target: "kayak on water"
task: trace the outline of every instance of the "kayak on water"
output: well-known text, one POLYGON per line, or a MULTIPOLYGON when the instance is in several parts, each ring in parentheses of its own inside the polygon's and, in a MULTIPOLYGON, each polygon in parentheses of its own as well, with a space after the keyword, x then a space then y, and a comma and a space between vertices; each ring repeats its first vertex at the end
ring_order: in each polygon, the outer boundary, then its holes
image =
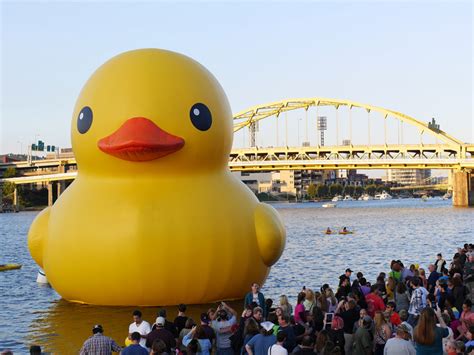
POLYGON ((10 270, 19 269, 23 266, 20 264, 0 264, 0 271, 5 271, 10 270))
POLYGON ((352 234, 355 232, 351 231, 339 231, 339 234, 345 235, 348 234, 352 234))

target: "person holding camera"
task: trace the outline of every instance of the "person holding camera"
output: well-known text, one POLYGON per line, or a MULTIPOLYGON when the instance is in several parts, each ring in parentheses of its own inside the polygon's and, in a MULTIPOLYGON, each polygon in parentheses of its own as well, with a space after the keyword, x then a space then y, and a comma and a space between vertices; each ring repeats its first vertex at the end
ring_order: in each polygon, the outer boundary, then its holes
POLYGON ((217 355, 233 355, 234 353, 231 342, 230 337, 232 336, 234 328, 237 322, 236 320, 237 314, 235 310, 234 310, 224 302, 221 302, 217 309, 216 313, 217 313, 216 319, 212 321, 212 326, 216 333, 216 339, 217 355))

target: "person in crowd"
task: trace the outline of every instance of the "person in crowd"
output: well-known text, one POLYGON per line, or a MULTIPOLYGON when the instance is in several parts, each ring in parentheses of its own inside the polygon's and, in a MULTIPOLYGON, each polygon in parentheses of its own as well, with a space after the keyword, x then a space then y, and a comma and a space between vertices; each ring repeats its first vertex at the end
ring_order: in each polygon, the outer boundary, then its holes
POLYGON ((185 326, 186 322, 188 318, 185 313, 187 308, 186 305, 182 304, 179 304, 178 307, 178 314, 176 318, 174 320, 174 326, 176 327, 178 335, 181 331, 185 326))
POLYGON ((281 295, 279 298, 279 306, 283 312, 283 313, 289 317, 291 316, 293 312, 293 308, 291 304, 290 304, 287 296, 285 295, 281 295))
POLYGON ((474 326, 474 313, 472 310, 472 302, 468 299, 466 299, 463 304, 462 307, 462 312, 459 319, 461 323, 459 327, 458 326, 459 335, 456 339, 466 338, 466 335, 468 331, 471 326, 474 326))
POLYGON ((391 269, 388 276, 392 278, 393 278, 396 283, 400 282, 402 277, 401 268, 400 262, 396 260, 392 260, 390 265, 390 269, 391 269))
MULTIPOLYGON (((178 338, 179 334, 173 322, 168 321, 167 318, 167 312, 165 308, 159 310, 157 317, 161 317, 165 319, 164 329, 168 330, 174 337, 176 339, 178 338)), ((152 325, 152 332, 157 326, 157 324, 156 323, 152 325)))
POLYGON ((456 346, 456 341, 450 340, 447 344, 444 350, 444 353, 447 355, 457 355, 456 346))
POLYGON ((421 312, 418 323, 414 329, 414 338, 417 355, 442 355, 443 351, 442 338, 447 337, 449 332, 443 318, 442 318, 440 310, 438 306, 435 312, 432 307, 426 307, 421 312), (436 326, 436 320, 438 320, 440 327, 436 326))
POLYGON ((252 312, 252 316, 257 322, 259 324, 264 321, 264 316, 263 312, 264 312, 262 308, 258 306, 254 308, 252 312))
POLYGON ((337 291, 335 297, 339 300, 343 298, 348 296, 351 292, 351 290, 350 279, 346 276, 341 276, 340 283, 337 291))
POLYGON ((297 297, 297 304, 295 308, 294 315, 294 319, 297 324, 299 324, 304 325, 305 321, 304 317, 305 311, 304 303, 303 305, 306 296, 304 292, 300 292, 297 297))
POLYGON ((416 351, 411 341, 410 342, 411 337, 409 328, 406 325, 402 324, 396 328, 396 334, 394 338, 388 339, 385 345, 383 355, 415 355, 416 351))
POLYGON ((191 331, 184 336, 183 341, 183 345, 188 347, 192 340, 197 340, 199 347, 197 354, 202 355, 210 355, 212 348, 212 342, 208 339, 206 334, 202 326, 196 326, 196 325, 192 327, 191 331))
POLYGON ((314 350, 315 345, 315 341, 313 337, 309 335, 304 335, 302 339, 301 344, 297 346, 294 350, 292 354, 299 355, 316 355, 316 353, 314 350))
POLYGON ((394 301, 395 299, 396 286, 396 282, 394 278, 390 276, 389 276, 387 280, 386 287, 386 300, 387 302, 394 301))
POLYGON ((212 321, 212 326, 216 333, 216 344, 217 348, 216 355, 233 355, 234 352, 232 347, 230 338, 233 332, 233 328, 237 322, 236 320, 237 314, 233 309, 224 302, 221 302, 217 310, 217 318, 212 321))
POLYGON ((443 258, 441 253, 438 253, 437 256, 435 263, 434 262, 435 269, 438 274, 442 274, 444 272, 442 271, 446 269, 446 262, 443 258))
POLYGON ((273 306, 273 299, 268 298, 266 299, 265 300, 265 308, 266 312, 264 316, 265 318, 269 315, 268 314, 275 311, 275 308, 273 306))
POLYGON ((304 309, 310 312, 314 311, 313 310, 313 308, 316 304, 315 294, 314 291, 308 288, 305 292, 305 299, 303 303, 304 309))
POLYGON ((266 321, 261 324, 262 328, 261 332, 253 337, 245 346, 247 354, 251 355, 255 354, 256 355, 267 355, 269 349, 272 345, 276 344, 276 337, 273 333, 274 324, 270 322, 266 321))
POLYGON ((196 355, 200 354, 199 349, 199 342, 195 339, 191 339, 191 340, 188 344, 184 353, 187 355, 196 355))
POLYGON ((333 291, 330 287, 325 290, 325 294, 328 306, 328 312, 333 313, 334 313, 337 307, 338 302, 336 297, 335 296, 333 291))
POLYGON ((342 318, 341 318, 339 314, 334 314, 332 321, 331 326, 328 332, 328 334, 330 341, 341 350, 343 353, 345 345, 344 328, 344 322, 342 318))
POLYGON ((340 315, 343 320, 344 342, 344 351, 346 355, 352 355, 353 338, 354 328, 355 323, 359 320, 359 313, 356 308, 356 302, 352 299, 348 301, 342 300, 339 304, 336 313, 340 315))
POLYGON ((421 282, 420 286, 425 288, 426 290, 427 288, 427 280, 426 273, 424 268, 418 268, 418 277, 420 278, 421 282))
POLYGON ((133 322, 129 326, 128 336, 130 340, 131 338, 131 334, 135 332, 139 333, 141 337, 140 341, 140 345, 145 348, 146 340, 146 336, 151 332, 151 328, 149 323, 146 321, 142 319, 142 315, 141 311, 137 310, 136 310, 132 312, 133 322))
POLYGON ((466 285, 467 293, 467 297, 472 301, 470 302, 474 302, 474 251, 471 251, 468 255, 468 259, 464 265, 463 272, 463 279, 466 285))
POLYGON ((340 281, 344 277, 348 279, 349 279, 349 283, 350 283, 350 279, 353 271, 349 268, 348 267, 345 271, 345 273, 339 277, 340 281))
POLYGON ((131 344, 122 350, 121 355, 148 355, 149 353, 146 349, 145 347, 140 345, 141 339, 143 339, 141 334, 137 331, 131 333, 130 340, 131 338, 131 344))
POLYGON ((288 353, 287 349, 283 346, 285 341, 286 341, 286 333, 282 332, 283 331, 279 331, 276 335, 276 344, 272 345, 268 350, 268 351, 267 355, 288 355, 288 353))
POLYGON ((183 340, 185 336, 189 333, 196 324, 192 318, 187 318, 184 328, 182 329, 181 330, 178 337, 178 341, 177 343, 181 351, 185 351, 186 349, 186 345, 183 344, 183 340))
POLYGON ((103 335, 103 327, 100 325, 95 325, 92 330, 93 335, 86 340, 80 350, 80 355, 88 355, 99 354, 108 355, 113 353, 111 352, 120 352, 121 348, 114 340, 107 336, 103 335))
POLYGON ((433 263, 428 266, 428 271, 429 269, 430 273, 427 280, 427 289, 429 293, 433 294, 435 291, 436 283, 440 277, 442 275, 436 271, 436 267, 433 263))
POLYGON ((288 352, 289 353, 291 353, 296 345, 296 339, 293 328, 290 324, 290 320, 288 316, 284 315, 283 315, 278 318, 278 322, 280 327, 280 331, 285 333, 286 335, 286 339, 283 345, 288 352))
POLYGON ((155 329, 150 332, 147 336, 146 341, 146 347, 150 348, 157 339, 161 340, 165 343, 166 347, 166 352, 170 353, 172 348, 173 350, 176 346, 176 342, 174 334, 169 331, 170 330, 165 329, 165 325, 166 321, 164 317, 160 316, 156 319, 155 325, 155 329))
POLYGON ((166 355, 170 355, 170 354, 166 352, 166 344, 160 339, 156 339, 153 343, 151 348, 150 355, 160 355, 158 354, 166 355))
POLYGON ((211 342, 214 345, 216 339, 216 335, 214 329, 210 326, 209 325, 211 321, 210 320, 207 314, 208 313, 201 313, 200 319, 201 323, 201 327, 202 327, 206 335, 206 336, 211 342))
POLYGON ((252 303, 256 303, 257 305, 258 306, 262 308, 263 312, 264 315, 265 313, 265 299, 264 295, 260 290, 260 285, 254 282, 251 286, 251 290, 250 292, 246 294, 244 301, 244 308, 248 305, 252 303))
POLYGON ((374 317, 376 312, 379 311, 384 311, 385 309, 385 305, 382 298, 380 296, 379 285, 374 284, 376 285, 372 285, 371 289, 371 293, 370 293, 365 297, 368 307, 367 306, 367 311, 368 315, 372 318, 374 317))
POLYGON ((453 277, 451 281, 452 281, 452 283, 453 287, 451 292, 454 299, 454 305, 459 312, 461 312, 463 303, 464 303, 465 297, 466 289, 462 282, 461 278, 457 277, 453 277))
POLYGON ((391 329, 389 325, 386 321, 383 312, 379 311, 376 311, 374 319, 375 326, 374 333, 374 355, 383 355, 385 345, 387 341, 391 336, 391 329))
POLYGON ((410 301, 410 295, 404 282, 399 282, 396 288, 395 295, 396 311, 399 312, 402 310, 407 310, 409 309, 410 301))
POLYGON ((329 339, 327 330, 322 329, 317 335, 315 345, 315 351, 318 355, 322 355, 326 353, 327 346, 330 341, 329 339))
POLYGON ((359 281, 361 290, 364 296, 366 296, 370 293, 371 289, 370 286, 367 285, 367 280, 363 277, 361 277, 359 281))
POLYGON ((41 349, 42 348, 38 345, 31 345, 29 350, 30 354, 31 355, 40 355, 42 354, 41 349))
POLYGON ((470 354, 474 349, 474 325, 471 325, 468 330, 466 334, 467 343, 466 341, 465 346, 465 347, 468 353, 470 354))
POLYGON ((396 306, 395 302, 391 301, 387 303, 386 308, 385 315, 392 329, 396 329, 397 326, 401 324, 401 320, 399 314, 395 311, 396 307, 396 306))
POLYGON ((410 334, 410 338, 413 339, 413 328, 407 321, 409 317, 408 312, 408 311, 404 309, 399 312, 401 323, 401 324, 405 325, 408 330, 409 330, 410 334))
POLYGON ((370 330, 372 324, 372 320, 370 316, 366 315, 361 321, 361 326, 357 330, 354 335, 353 355, 371 355, 373 347, 373 341, 374 337, 370 330))
POLYGON ((422 310, 426 307, 426 300, 424 303, 423 296, 423 292, 421 288, 421 280, 417 277, 413 277, 410 282, 411 286, 413 289, 409 307, 408 311, 409 315, 408 322, 412 327, 415 327, 422 310))
POLYGON ((246 354, 246 350, 245 346, 255 335, 259 334, 260 330, 259 325, 255 319, 251 317, 252 318, 248 318, 245 322, 245 325, 243 333, 243 343, 242 354, 246 354))

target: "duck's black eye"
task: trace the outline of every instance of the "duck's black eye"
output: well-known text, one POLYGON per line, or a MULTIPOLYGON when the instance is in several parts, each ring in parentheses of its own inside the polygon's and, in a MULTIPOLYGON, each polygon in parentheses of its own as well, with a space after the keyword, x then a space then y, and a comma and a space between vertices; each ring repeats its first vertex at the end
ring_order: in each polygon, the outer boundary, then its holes
POLYGON ((211 127, 212 123, 212 116, 210 111, 208 107, 202 103, 196 103, 191 107, 190 114, 191 121, 194 126, 199 130, 203 131, 207 131, 211 127))
POLYGON ((87 106, 85 106, 80 112, 77 119, 77 128, 79 132, 79 133, 83 134, 87 132, 90 128, 92 124, 93 118, 93 114, 91 108, 87 106))

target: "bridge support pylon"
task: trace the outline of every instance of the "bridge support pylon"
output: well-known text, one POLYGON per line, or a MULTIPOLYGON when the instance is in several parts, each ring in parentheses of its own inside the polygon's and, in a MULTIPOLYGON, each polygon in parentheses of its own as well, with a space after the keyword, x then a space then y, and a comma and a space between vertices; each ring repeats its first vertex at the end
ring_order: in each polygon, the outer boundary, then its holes
POLYGON ((452 198, 453 202, 453 206, 464 207, 470 206, 474 206, 474 174, 470 171, 453 171, 453 196, 452 198))

